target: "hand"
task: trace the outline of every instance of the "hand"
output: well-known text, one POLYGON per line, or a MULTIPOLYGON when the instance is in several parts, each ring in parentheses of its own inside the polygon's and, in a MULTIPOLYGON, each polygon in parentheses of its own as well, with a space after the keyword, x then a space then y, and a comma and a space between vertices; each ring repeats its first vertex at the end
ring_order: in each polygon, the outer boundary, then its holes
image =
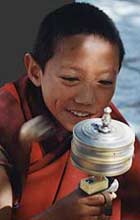
MULTIPOLYGON (((81 190, 77 189, 77 190, 70 194, 64 198, 58 201, 45 212, 45 213, 39 216, 41 217, 37 220, 45 220, 43 219, 50 220, 90 220, 105 219, 105 217, 103 214, 103 210, 105 202, 104 196, 101 194, 99 194, 88 196, 82 193, 81 190), (98 216, 102 217, 100 218, 96 217, 98 216)), ((109 194, 112 200, 112 194, 109 194)))

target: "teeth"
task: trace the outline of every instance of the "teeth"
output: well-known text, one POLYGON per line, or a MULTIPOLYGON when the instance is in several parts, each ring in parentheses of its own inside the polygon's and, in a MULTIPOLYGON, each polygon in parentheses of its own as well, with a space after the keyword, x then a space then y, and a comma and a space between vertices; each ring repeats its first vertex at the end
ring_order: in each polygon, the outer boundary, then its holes
POLYGON ((90 115, 89 113, 84 113, 73 111, 69 111, 72 113, 76 116, 81 117, 86 117, 90 115))

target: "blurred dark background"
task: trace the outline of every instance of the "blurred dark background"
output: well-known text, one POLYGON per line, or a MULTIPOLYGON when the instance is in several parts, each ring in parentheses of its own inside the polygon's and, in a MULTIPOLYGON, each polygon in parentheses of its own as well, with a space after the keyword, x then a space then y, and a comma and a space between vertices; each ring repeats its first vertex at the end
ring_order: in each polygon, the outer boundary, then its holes
POLYGON ((0 86, 9 81, 14 80, 23 73, 25 72, 23 62, 23 58, 24 54, 30 50, 32 46, 40 23, 45 14, 63 5, 74 1, 72 0, 26 0, 22 1, 16 0, 11 1, 7 0, 1 0, 0 5, 0 86))

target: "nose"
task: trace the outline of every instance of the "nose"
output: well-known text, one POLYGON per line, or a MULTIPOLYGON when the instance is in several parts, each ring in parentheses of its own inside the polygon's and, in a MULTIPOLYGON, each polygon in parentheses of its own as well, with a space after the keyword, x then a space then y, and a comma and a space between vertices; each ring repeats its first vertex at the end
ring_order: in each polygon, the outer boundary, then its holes
POLYGON ((75 102, 79 104, 87 105, 91 105, 95 104, 95 92, 93 86, 92 86, 88 84, 81 86, 75 98, 75 102))

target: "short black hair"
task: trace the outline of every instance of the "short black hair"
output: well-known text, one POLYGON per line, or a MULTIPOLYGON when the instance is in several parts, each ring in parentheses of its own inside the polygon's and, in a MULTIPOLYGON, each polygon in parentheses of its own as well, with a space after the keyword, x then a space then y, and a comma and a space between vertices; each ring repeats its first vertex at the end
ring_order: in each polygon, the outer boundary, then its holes
POLYGON ((100 9, 88 3, 78 3, 74 3, 68 4, 61 7, 52 12, 45 17, 42 22, 39 29, 36 40, 31 53, 33 57, 43 70, 48 60, 53 57, 57 43, 65 37, 78 34, 88 34, 86 35, 92 34, 97 35, 112 43, 117 45, 119 49, 120 61, 120 68, 121 66, 124 55, 124 48, 119 32, 111 18, 100 9))

